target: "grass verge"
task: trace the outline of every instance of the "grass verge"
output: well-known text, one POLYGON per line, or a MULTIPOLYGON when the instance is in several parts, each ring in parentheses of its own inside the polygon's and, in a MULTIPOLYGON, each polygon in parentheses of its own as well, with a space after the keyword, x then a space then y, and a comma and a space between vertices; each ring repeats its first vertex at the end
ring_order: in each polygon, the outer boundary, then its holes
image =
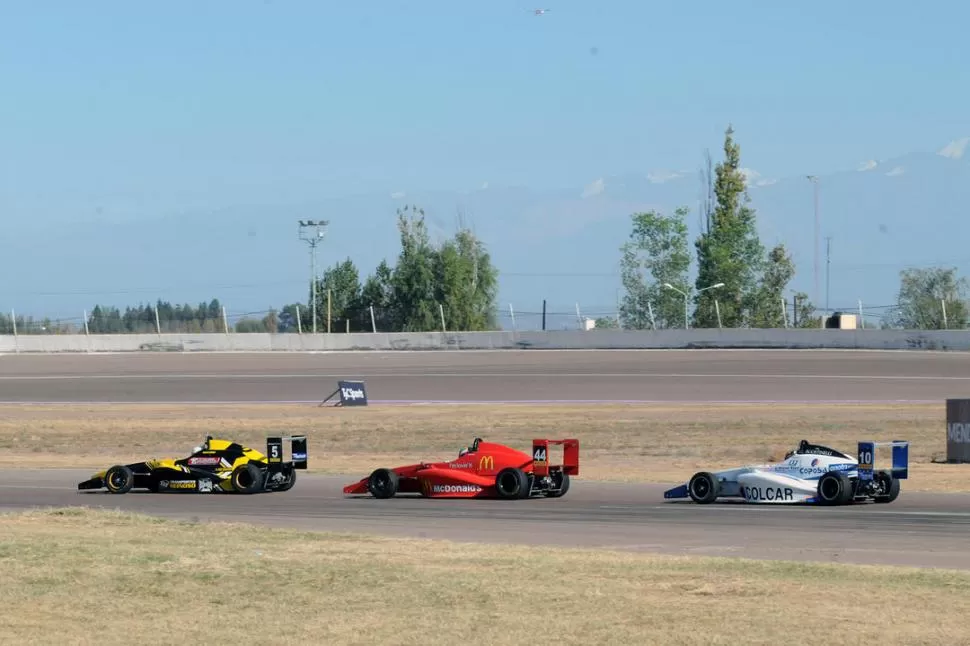
POLYGON ((852 452, 858 439, 911 440, 911 474, 905 488, 911 491, 970 491, 970 465, 935 464, 931 460, 945 456, 945 413, 943 405, 603 405, 414 406, 335 409, 303 405, 240 406, 216 405, 182 406, 137 405, 3 406, 0 418, 0 468, 66 467, 103 468, 115 463, 186 454, 207 434, 235 439, 263 449, 266 435, 304 433, 309 435, 311 472, 365 475, 376 467, 433 459, 451 459, 476 436, 528 449, 533 437, 578 437, 581 441, 582 479, 652 482, 680 482, 696 471, 778 459, 803 437, 852 452))
POLYGON ((751 561, 736 559, 679 557, 556 548, 492 546, 277 530, 237 524, 195 524, 108 511, 74 508, 7 515, 0 524, 0 629, 6 643, 29 644, 71 643, 130 644, 133 636, 156 635, 160 641, 178 643, 187 635, 212 635, 241 625, 254 640, 293 644, 456 644, 468 641, 497 645, 550 640, 562 644, 768 644, 790 640, 792 635, 817 633, 820 626, 842 626, 876 644, 954 644, 965 638, 970 601, 970 573, 866 566, 751 561))

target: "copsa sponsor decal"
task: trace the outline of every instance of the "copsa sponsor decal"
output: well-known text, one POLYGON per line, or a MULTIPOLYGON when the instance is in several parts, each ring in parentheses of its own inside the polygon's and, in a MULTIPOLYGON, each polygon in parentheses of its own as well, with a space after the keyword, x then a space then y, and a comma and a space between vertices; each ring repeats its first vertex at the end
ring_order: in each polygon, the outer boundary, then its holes
POLYGON ((849 463, 844 463, 842 464, 833 464, 829 465, 828 470, 831 471, 850 471, 856 469, 857 465, 849 463))
POLYGON ((160 482, 160 487, 168 489, 196 489, 196 480, 178 480, 172 481, 164 480, 160 482))
POLYGON ((293 453, 293 459, 296 460, 306 460, 307 458, 307 454, 305 453, 301 453, 297 452, 299 453, 293 453))
POLYGON ((212 456, 206 457, 192 457, 188 459, 187 463, 192 466, 203 466, 205 465, 212 466, 220 464, 221 458, 217 456, 212 456))
POLYGON ((481 487, 474 485, 443 485, 437 484, 432 486, 432 493, 477 493, 481 491, 481 487))
POLYGON ((788 487, 773 487, 767 486, 763 487, 757 486, 744 486, 741 488, 743 497, 747 500, 752 501, 764 501, 793 500, 793 490, 788 487))

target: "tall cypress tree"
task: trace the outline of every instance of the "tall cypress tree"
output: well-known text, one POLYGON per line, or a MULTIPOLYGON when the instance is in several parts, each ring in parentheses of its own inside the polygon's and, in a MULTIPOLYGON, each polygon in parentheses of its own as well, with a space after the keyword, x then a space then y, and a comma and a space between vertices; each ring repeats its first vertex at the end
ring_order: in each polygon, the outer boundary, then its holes
POLYGON ((403 210, 398 209, 398 224, 402 248, 391 280, 393 291, 392 309, 395 314, 400 331, 407 332, 420 332, 440 329, 438 311, 435 301, 435 251, 431 244, 425 221, 424 209, 410 206, 411 214, 407 205, 403 210))
POLYGON ((716 327, 718 322, 715 298, 720 311, 721 324, 725 327, 741 327, 748 325, 759 298, 759 279, 765 263, 764 250, 757 233, 755 211, 750 208, 745 179, 740 166, 740 147, 733 139, 733 126, 726 129, 724 145, 724 160, 716 166, 713 190, 715 200, 712 208, 707 214, 703 230, 695 243, 698 265, 698 273, 695 286, 698 291, 695 297, 694 327, 716 327), (723 287, 715 289, 704 289, 718 283, 724 283, 723 287))

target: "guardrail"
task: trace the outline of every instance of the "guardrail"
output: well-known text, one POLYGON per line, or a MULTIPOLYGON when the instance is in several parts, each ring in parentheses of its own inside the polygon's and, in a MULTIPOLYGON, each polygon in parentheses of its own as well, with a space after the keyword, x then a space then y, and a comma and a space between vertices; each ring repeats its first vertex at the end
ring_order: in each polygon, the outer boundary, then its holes
POLYGON ((689 330, 632 331, 626 330, 428 333, 274 334, 254 333, 242 334, 48 335, 0 336, 0 353, 170 352, 361 351, 473 350, 484 349, 673 349, 733 348, 742 349, 873 349, 970 351, 970 331, 922 331, 815 329, 796 330, 776 329, 699 329, 689 330))

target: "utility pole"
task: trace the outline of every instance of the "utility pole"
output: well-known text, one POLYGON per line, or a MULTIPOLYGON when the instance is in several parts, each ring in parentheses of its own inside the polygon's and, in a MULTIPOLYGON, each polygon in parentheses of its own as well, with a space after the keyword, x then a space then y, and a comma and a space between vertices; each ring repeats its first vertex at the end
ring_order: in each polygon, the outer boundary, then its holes
POLYGON ((309 221, 299 220, 299 237, 308 243, 310 248, 311 272, 311 292, 312 332, 315 334, 317 330, 317 300, 316 259, 316 246, 324 237, 326 229, 330 222, 326 220, 307 220, 309 221))
POLYGON ((813 175, 806 175, 807 179, 813 183, 814 187, 814 254, 813 258, 814 268, 814 303, 817 305, 819 301, 819 233, 820 227, 819 220, 818 177, 813 175))
POLYGON ((827 236, 826 241, 826 314, 830 313, 829 302, 830 278, 831 243, 831 236, 827 236))

